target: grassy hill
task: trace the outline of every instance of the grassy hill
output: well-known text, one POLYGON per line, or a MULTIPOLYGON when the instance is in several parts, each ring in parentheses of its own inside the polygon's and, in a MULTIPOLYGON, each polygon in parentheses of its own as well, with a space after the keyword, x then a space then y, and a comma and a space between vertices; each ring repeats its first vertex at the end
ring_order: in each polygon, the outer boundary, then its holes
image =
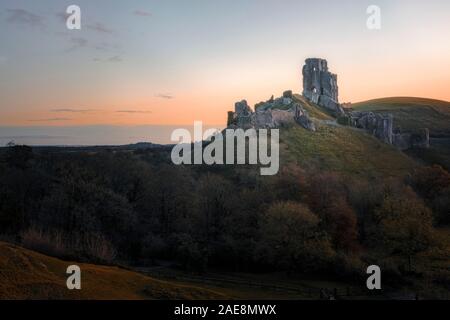
POLYGON ((293 96, 295 101, 301 104, 303 108, 307 111, 310 116, 316 119, 323 120, 333 120, 333 118, 330 114, 329 111, 321 107, 310 102, 300 94, 294 94, 293 96))
POLYGON ((384 112, 393 114, 394 118, 394 126, 399 126, 404 130, 413 130, 419 128, 429 128, 431 136, 450 135, 450 102, 423 98, 409 97, 392 97, 388 98, 377 99, 356 103, 352 105, 353 109, 360 111, 365 111, 384 112))
POLYGON ((299 126, 295 126, 281 130, 281 151, 282 162, 295 162, 306 168, 313 168, 320 170, 336 171, 345 174, 356 176, 375 177, 402 177, 419 165, 414 160, 391 146, 384 143, 361 130, 350 127, 338 125, 328 111, 308 101, 300 95, 294 95, 294 99, 302 105, 315 120, 316 132, 309 131, 299 126))
POLYGON ((225 299, 226 295, 207 289, 166 281, 159 280, 116 267, 104 266, 80 263, 75 263, 64 261, 28 250, 8 243, 0 242, 0 299, 139 299, 225 299), (72 264, 77 264, 81 267, 82 290, 68 290, 66 286, 66 268, 72 264))
POLYGON ((430 131, 430 148, 426 150, 414 150, 406 152, 410 155, 422 160, 426 163, 430 164, 437 163, 450 170, 450 102, 423 98, 409 97, 391 97, 366 101, 353 104, 353 109, 360 111, 368 111, 390 113, 394 115, 394 127, 400 126, 404 130, 413 130, 421 128, 428 128, 430 131))
POLYGON ((128 300, 155 299, 203 299, 306 299, 319 299, 321 288, 327 288, 330 292, 337 288, 343 293, 350 287, 357 296, 361 290, 359 286, 341 281, 302 279, 293 279, 281 273, 265 274, 231 273, 210 273, 200 276, 164 267, 156 270, 141 271, 148 275, 114 267, 64 261, 51 257, 8 243, 0 242, 0 300, 33 299, 43 300, 50 299, 128 300), (67 276, 65 272, 67 266, 73 264, 80 266, 82 273, 81 277, 82 285, 81 290, 68 290, 66 286, 67 276), (156 277, 170 280, 158 280, 153 277, 154 272, 156 277))
POLYGON ((282 161, 295 162, 306 168, 334 171, 353 176, 376 177, 402 177, 419 165, 412 159, 403 153, 360 130, 352 128, 318 123, 316 132, 312 132, 298 126, 293 127, 286 130, 281 130, 281 148, 280 152, 282 161))

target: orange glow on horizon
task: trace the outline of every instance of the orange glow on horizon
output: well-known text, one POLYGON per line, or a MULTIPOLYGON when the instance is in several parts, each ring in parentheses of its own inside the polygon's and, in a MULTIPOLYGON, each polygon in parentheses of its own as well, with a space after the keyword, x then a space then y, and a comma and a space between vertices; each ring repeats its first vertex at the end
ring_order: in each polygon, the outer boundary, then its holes
MULTIPOLYGON (((224 125, 227 117, 227 111, 234 110, 234 102, 246 99, 251 107, 258 102, 268 100, 272 94, 276 97, 281 95, 284 90, 291 90, 295 93, 301 93, 302 88, 300 72, 298 68, 284 77, 282 72, 274 74, 272 82, 262 79, 256 79, 249 75, 230 83, 232 76, 224 74, 214 84, 207 80, 193 82, 184 89, 175 93, 173 98, 142 94, 144 86, 134 83, 124 90, 103 90, 90 92, 72 97, 72 104, 65 104, 68 98, 62 93, 51 95, 40 94, 36 99, 25 98, 16 104, 18 108, 12 108, 2 111, 0 125, 17 126, 61 126, 94 125, 190 125, 197 119, 208 125, 224 125), (78 112, 60 110, 56 113, 54 108, 69 109, 70 105, 81 106, 78 112)), ((410 64, 393 64, 381 69, 376 66, 355 66, 350 63, 335 65, 329 62, 330 71, 338 74, 339 96, 340 102, 356 102, 378 98, 398 96, 411 96, 450 101, 450 73, 438 72, 437 67, 450 69, 450 66, 439 65, 435 66, 419 65, 412 69, 410 64)), ((9 101, 9 105, 14 105, 14 101, 9 101)))

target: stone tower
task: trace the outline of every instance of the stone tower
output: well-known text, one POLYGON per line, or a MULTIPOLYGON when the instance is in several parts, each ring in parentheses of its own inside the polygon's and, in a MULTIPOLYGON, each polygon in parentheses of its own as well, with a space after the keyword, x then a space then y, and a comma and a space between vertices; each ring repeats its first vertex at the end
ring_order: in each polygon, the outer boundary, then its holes
POLYGON ((312 102, 319 105, 336 112, 339 114, 343 113, 343 109, 339 104, 338 95, 337 75, 330 72, 329 73, 326 59, 314 58, 305 59, 305 64, 302 69, 303 79, 303 96, 312 102))

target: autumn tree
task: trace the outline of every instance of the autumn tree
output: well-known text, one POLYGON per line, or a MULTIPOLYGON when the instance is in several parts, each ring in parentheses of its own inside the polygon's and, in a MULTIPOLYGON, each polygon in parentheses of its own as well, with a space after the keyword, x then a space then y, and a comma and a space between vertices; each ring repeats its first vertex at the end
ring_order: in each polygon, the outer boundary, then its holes
POLYGON ((277 202, 270 206, 263 216, 260 226, 260 239, 257 248, 256 253, 260 260, 270 265, 287 270, 308 271, 324 267, 334 254, 334 252, 326 235, 319 227, 320 218, 313 213, 304 205, 296 202, 287 201, 285 202, 277 202))
POLYGON ((412 270, 414 256, 431 248, 435 244, 434 240, 431 211, 417 197, 412 190, 405 188, 403 195, 387 195, 380 208, 375 213, 376 226, 375 238, 378 243, 383 249, 385 254, 392 255, 397 254, 408 259, 408 270, 412 270))
POLYGON ((357 218, 354 211, 347 201, 347 193, 345 185, 341 181, 339 175, 332 173, 323 173, 312 175, 309 180, 309 184, 307 200, 312 210, 317 213, 321 220, 321 225, 331 236, 336 249, 347 251, 355 251, 358 247, 358 241, 357 218))
POLYGON ((438 224, 450 224, 450 173, 448 172, 440 166, 436 165, 429 167, 422 167, 416 170, 412 175, 410 179, 410 183, 416 191, 424 198, 427 203, 433 210, 434 216, 438 224))

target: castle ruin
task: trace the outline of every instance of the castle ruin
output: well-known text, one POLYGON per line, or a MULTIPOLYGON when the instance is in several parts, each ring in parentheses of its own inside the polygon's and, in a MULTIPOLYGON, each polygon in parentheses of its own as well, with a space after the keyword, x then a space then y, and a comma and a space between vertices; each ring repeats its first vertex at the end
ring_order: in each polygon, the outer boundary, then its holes
MULTIPOLYGON (((354 111, 350 108, 345 108, 339 103, 338 94, 337 75, 329 72, 327 60, 319 58, 310 58, 305 60, 305 64, 302 69, 303 83, 303 98, 323 108, 336 118, 333 125, 346 125, 361 129, 387 144, 391 144, 401 151, 412 148, 427 148, 429 144, 429 132, 426 128, 413 132, 402 132, 400 128, 394 129, 394 117, 390 114, 386 114, 369 111, 354 111)), ((254 111, 249 107, 246 100, 235 103, 235 110, 228 113, 227 127, 234 128, 250 129, 277 128, 288 125, 297 124, 311 131, 316 131, 316 123, 323 123, 323 121, 312 118, 308 114, 306 106, 302 100, 293 96, 293 92, 289 90, 284 92, 282 96, 277 98, 272 97, 268 100, 255 105, 254 111)))
POLYGON ((325 59, 315 58, 310 58, 305 60, 305 64, 302 69, 303 81, 303 96, 313 103, 328 109, 338 114, 344 113, 342 108, 339 103, 338 94, 337 75, 328 71, 328 64, 325 59))
POLYGON ((258 129, 277 128, 288 125, 298 124, 308 130, 315 131, 315 126, 308 114, 301 104, 295 101, 292 92, 289 90, 284 92, 282 96, 278 98, 271 97, 269 100, 257 104, 254 111, 249 107, 246 100, 243 100, 235 103, 235 112, 229 111, 227 125, 230 128, 239 128, 246 129, 253 128, 258 129))

